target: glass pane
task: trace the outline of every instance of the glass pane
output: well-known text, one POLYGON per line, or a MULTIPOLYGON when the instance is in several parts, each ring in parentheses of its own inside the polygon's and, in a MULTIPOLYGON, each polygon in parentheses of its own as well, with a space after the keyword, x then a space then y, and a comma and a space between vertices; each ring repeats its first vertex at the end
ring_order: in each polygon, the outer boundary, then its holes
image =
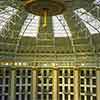
MULTIPOLYGON (((16 87, 16 100, 31 100, 31 91, 32 83, 31 85, 32 74, 31 77, 28 71, 30 69, 17 69, 16 72, 16 85, 15 83, 16 87)), ((34 83, 33 82, 33 84, 34 84, 34 83)))

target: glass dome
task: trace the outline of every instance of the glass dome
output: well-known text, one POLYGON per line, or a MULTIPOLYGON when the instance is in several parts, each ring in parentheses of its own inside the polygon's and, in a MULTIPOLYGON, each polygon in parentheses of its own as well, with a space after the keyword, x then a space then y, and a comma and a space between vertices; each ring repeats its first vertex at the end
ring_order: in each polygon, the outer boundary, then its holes
MULTIPOLYGON (((40 59, 44 60, 43 56, 47 56, 45 55, 50 53, 49 57, 51 53, 55 55, 60 53, 67 54, 73 54, 73 55, 85 53, 88 54, 94 54, 99 52, 100 50, 99 42, 100 42, 99 36, 100 30, 100 10, 99 1, 89 0, 84 0, 84 2, 81 0, 76 0, 70 1, 70 3, 68 6, 68 1, 64 0, 66 8, 65 12, 59 15, 53 16, 49 16, 47 17, 48 23, 47 27, 45 28, 42 26, 43 22, 43 16, 38 16, 30 13, 26 11, 23 5, 23 1, 21 0, 3 0, 1 1, 0 2, 0 23, 1 21, 0 28, 0 48, 1 58, 3 59, 5 54, 5 58, 7 58, 7 56, 11 57, 11 59, 16 58, 18 54, 18 56, 22 56, 26 55, 30 57, 35 56, 37 56, 38 53, 42 54, 40 59)), ((59 59, 60 58, 56 58, 56 60, 59 59)), ((49 59, 50 58, 46 59, 49 60, 49 59)), ((51 61, 51 56, 50 59, 51 61)))

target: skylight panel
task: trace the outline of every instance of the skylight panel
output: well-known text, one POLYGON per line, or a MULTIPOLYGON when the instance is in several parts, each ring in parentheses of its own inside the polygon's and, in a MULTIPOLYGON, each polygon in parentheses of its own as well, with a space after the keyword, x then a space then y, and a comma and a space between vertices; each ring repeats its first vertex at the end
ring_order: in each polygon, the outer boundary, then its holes
POLYGON ((7 23, 9 23, 13 15, 15 15, 17 11, 16 9, 9 6, 0 12, 0 31, 2 31, 2 29, 6 28, 7 23))
POLYGON ((54 37, 64 37, 71 36, 71 33, 67 23, 63 16, 64 15, 56 15, 58 16, 53 16, 52 19, 53 27, 54 37))
POLYGON ((94 3, 95 4, 100 5, 100 0, 95 0, 94 3))
POLYGON ((93 14, 91 14, 84 9, 82 8, 75 10, 74 13, 79 16, 79 17, 81 20, 85 25, 88 29, 91 34, 95 34, 100 33, 100 21, 96 19, 91 15, 93 14))
POLYGON ((31 14, 29 14, 25 21, 23 26, 22 27, 20 34, 20 35, 30 37, 37 37, 39 24, 40 17, 39 16, 35 16, 31 14))

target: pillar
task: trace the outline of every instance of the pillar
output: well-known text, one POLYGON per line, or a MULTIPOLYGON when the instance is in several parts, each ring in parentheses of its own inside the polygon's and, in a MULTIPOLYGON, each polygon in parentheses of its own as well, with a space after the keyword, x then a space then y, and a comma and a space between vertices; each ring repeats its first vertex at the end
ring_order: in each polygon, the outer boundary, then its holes
POLYGON ((16 85, 15 80, 15 69, 12 69, 11 72, 11 99, 9 100, 15 100, 15 83, 16 85))
POLYGON ((96 85, 97 91, 97 100, 100 100, 100 69, 97 69, 96 72, 96 84, 97 86, 96 85))
POLYGON ((79 94, 80 90, 79 92, 80 88, 79 90, 80 86, 79 75, 79 69, 77 68, 78 69, 74 69, 74 100, 80 100, 79 95, 79 94))
POLYGON ((37 88, 35 87, 37 87, 36 82, 36 69, 33 69, 32 76, 32 80, 33 88, 33 92, 32 97, 33 95, 33 100, 34 100, 38 99, 36 97, 37 88))
POLYGON ((58 100, 58 73, 57 69, 53 69, 53 75, 52 73, 53 77, 52 75, 53 81, 53 100, 58 100))

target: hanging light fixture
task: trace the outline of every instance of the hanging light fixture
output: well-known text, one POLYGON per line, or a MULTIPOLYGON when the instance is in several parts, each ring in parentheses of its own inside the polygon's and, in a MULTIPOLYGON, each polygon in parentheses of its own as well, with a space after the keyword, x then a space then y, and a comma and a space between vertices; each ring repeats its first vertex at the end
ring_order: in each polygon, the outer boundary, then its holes
POLYGON ((43 27, 46 27, 47 25, 47 16, 54 16, 60 14, 62 14, 65 10, 64 0, 23 0, 24 4, 24 6, 26 10, 27 11, 31 13, 39 16, 43 16, 43 27))

